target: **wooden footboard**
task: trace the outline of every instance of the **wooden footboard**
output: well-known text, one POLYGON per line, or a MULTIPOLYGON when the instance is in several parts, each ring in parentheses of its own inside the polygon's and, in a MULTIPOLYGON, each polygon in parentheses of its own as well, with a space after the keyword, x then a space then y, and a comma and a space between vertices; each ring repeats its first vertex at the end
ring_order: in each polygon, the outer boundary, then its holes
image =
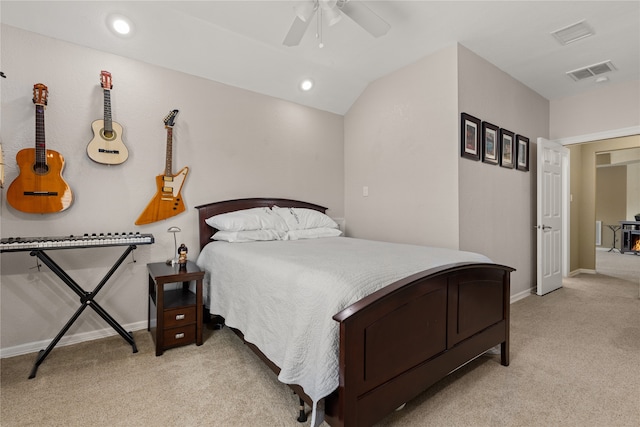
POLYGON ((501 364, 509 365, 509 321, 510 275, 512 268, 493 264, 457 264, 419 273, 388 286, 347 308, 333 317, 340 323, 340 387, 325 402, 326 421, 333 426, 366 426, 374 423, 417 395, 452 371, 496 345, 501 344, 501 364))

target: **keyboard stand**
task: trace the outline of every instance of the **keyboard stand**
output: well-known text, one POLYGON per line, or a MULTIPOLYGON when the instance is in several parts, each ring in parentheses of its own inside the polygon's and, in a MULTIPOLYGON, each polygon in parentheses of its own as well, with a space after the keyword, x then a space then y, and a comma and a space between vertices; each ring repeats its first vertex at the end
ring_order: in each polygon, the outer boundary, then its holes
POLYGON ((39 259, 71 289, 79 296, 81 305, 48 346, 46 349, 39 351, 38 356, 30 374, 29 379, 35 378, 39 366, 88 305, 99 315, 117 332, 131 345, 134 353, 138 352, 132 333, 127 331, 94 300, 94 298, 130 253, 137 248, 133 244, 128 246, 124 252, 98 284, 93 291, 87 292, 82 288, 59 266, 47 255, 43 249, 35 249, 30 252, 30 256, 35 256, 39 259))

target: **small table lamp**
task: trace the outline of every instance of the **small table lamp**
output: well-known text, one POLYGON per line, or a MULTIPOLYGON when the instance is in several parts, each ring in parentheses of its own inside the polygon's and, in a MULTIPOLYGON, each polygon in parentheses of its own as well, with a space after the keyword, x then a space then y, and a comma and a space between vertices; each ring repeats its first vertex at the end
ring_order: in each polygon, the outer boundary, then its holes
POLYGON ((177 244, 176 233, 178 232, 182 232, 180 228, 176 226, 171 226, 167 231, 171 233, 173 233, 174 241, 174 248, 173 255, 174 255, 172 259, 167 260, 167 265, 175 265, 177 262, 177 244))

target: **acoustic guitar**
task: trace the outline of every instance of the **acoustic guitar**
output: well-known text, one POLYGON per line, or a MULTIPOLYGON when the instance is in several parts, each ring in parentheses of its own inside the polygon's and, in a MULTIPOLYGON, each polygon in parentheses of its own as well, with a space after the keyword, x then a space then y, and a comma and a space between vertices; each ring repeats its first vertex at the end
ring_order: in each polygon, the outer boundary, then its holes
POLYGON ((92 127, 94 137, 87 147, 87 155, 95 162, 109 165, 120 164, 127 160, 128 156, 128 150, 122 141, 123 129, 121 125, 112 120, 110 93, 113 87, 111 73, 107 71, 101 71, 100 80, 103 89, 104 101, 104 119, 92 121, 92 127))
POLYGON ((64 167, 64 159, 62 155, 54 150, 46 149, 45 138, 45 132, 44 111, 48 101, 48 88, 43 84, 39 83, 34 85, 33 94, 33 101, 35 105, 35 148, 28 148, 20 150, 15 157, 20 170, 19 174, 9 187, 7 193, 7 200, 12 207, 20 211, 30 213, 53 213, 65 210, 72 204, 73 198, 72 192, 69 186, 62 177, 62 171, 64 167))
POLYGON ((177 109, 171 111, 164 119, 164 123, 167 130, 166 157, 166 162, 165 173, 156 177, 157 192, 134 224, 139 225, 146 224, 169 218, 186 210, 185 205, 181 194, 181 190, 189 170, 188 166, 183 168, 179 172, 174 175, 172 172, 172 138, 174 121, 179 111, 177 109))

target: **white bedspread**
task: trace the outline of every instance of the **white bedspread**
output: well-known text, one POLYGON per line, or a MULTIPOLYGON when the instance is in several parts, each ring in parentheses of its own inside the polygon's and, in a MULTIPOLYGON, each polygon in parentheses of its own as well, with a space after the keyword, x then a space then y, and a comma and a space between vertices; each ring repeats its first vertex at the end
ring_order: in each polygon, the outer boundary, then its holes
POLYGON ((244 334, 246 340, 258 346, 267 357, 282 369, 278 377, 282 383, 300 385, 314 402, 314 420, 316 403, 336 389, 339 383, 338 362, 338 323, 332 319, 333 315, 367 295, 399 279, 436 266, 459 262, 492 262, 487 257, 478 254, 447 249, 387 243, 342 237, 289 241, 267 241, 247 243, 212 242, 205 247, 196 262, 206 272, 205 279, 206 297, 211 313, 223 316, 228 326, 240 329, 244 334))

